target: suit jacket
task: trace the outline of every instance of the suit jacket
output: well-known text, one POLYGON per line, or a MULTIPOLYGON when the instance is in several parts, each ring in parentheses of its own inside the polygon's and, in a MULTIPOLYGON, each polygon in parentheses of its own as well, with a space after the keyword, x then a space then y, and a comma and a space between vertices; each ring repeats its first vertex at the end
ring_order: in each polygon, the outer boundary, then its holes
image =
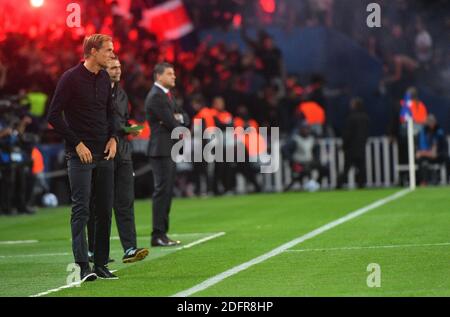
POLYGON ((146 98, 145 104, 146 116, 151 129, 151 135, 149 143, 148 154, 151 157, 170 157, 172 148, 176 141, 171 139, 171 133, 175 128, 184 126, 188 127, 190 123, 189 117, 181 108, 176 105, 175 101, 171 101, 161 88, 153 86, 146 98), (178 121, 174 118, 174 114, 182 114, 184 120, 183 124, 178 121))

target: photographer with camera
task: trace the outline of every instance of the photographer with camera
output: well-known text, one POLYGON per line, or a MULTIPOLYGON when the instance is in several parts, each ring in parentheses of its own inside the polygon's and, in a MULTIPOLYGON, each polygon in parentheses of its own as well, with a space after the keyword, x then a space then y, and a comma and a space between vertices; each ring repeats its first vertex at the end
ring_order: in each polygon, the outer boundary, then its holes
POLYGON ((32 119, 27 113, 27 108, 19 104, 15 99, 3 101, 0 106, 0 177, 1 199, 0 212, 4 214, 12 214, 15 208, 19 214, 32 214, 35 212, 27 206, 29 198, 28 191, 29 187, 29 181, 33 179, 31 175, 32 162, 31 157, 31 146, 34 141, 33 136, 26 133, 26 128, 32 123, 32 119))

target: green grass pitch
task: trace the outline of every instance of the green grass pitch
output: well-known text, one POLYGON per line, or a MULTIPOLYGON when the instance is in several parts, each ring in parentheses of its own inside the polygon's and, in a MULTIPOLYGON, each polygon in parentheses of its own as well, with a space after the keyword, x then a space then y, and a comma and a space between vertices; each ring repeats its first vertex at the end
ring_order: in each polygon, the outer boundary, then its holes
MULTIPOLYGON (((225 279, 191 296, 257 296, 450 296, 450 192, 448 187, 417 190, 327 231, 247 269, 225 279), (367 267, 372 263, 379 265, 378 287, 368 287, 367 280, 371 273, 367 267)), ((294 239, 304 235, 349 213, 398 192, 400 188, 356 191, 275 194, 199 199, 182 199, 174 201, 171 217, 171 236, 182 240, 184 248, 163 249, 151 248, 149 257, 141 262, 126 265, 121 263, 122 251, 119 241, 113 238, 111 244, 111 257, 117 261, 109 266, 121 279, 112 281, 98 281, 49 293, 45 296, 134 296, 171 296, 241 264, 256 258, 294 239)), ((70 238, 70 207, 42 210, 35 216, 0 217, 0 296, 29 296, 60 288, 66 284, 67 265, 73 261, 70 238), (9 241, 23 241, 13 245, 9 241)), ((151 201, 137 201, 135 205, 139 247, 149 247, 151 227, 151 201)), ((114 222, 111 237, 118 237, 114 222)))

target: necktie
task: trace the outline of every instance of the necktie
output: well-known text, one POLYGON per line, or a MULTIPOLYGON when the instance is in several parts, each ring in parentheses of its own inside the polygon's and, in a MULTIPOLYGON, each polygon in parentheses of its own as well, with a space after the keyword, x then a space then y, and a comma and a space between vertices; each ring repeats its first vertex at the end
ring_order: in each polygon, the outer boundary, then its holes
POLYGON ((167 95, 170 101, 172 101, 173 97, 172 99, 172 95, 170 91, 167 93, 167 95))

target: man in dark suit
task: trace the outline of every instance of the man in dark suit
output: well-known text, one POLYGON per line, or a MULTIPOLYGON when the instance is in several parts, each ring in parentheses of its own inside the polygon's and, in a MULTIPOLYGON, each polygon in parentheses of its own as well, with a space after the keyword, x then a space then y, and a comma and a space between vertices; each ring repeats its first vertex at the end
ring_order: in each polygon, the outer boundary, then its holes
POLYGON ((155 84, 149 93, 146 99, 145 104, 147 119, 151 128, 151 134, 148 151, 152 168, 154 181, 153 208, 153 228, 151 246, 177 246, 181 241, 175 241, 169 238, 167 234, 169 227, 169 215, 171 206, 173 190, 176 172, 176 167, 175 163, 171 157, 171 150, 176 141, 171 139, 171 133, 176 127, 189 126, 189 118, 175 102, 171 94, 170 89, 174 88, 176 78, 174 68, 170 63, 160 63, 155 66, 154 73, 155 84))
MULTIPOLYGON (((129 123, 128 97, 126 93, 120 85, 121 73, 121 64, 116 55, 107 65, 106 70, 111 78, 112 96, 112 100, 114 108, 115 130, 118 137, 117 152, 114 161, 114 197, 113 206, 120 240, 124 251, 124 255, 122 259, 123 263, 133 263, 144 259, 149 253, 148 248, 137 248, 137 238, 135 222, 134 199, 134 172, 132 158, 132 150, 131 145, 127 138, 129 134, 136 136, 140 134, 140 131, 132 132, 127 132, 127 128, 132 126, 129 123)), ((95 209, 95 201, 96 197, 92 195, 89 221, 87 226, 89 251, 89 260, 93 263, 95 244, 95 216, 93 212, 95 209)), ((107 262, 114 261, 110 258, 107 262)))

